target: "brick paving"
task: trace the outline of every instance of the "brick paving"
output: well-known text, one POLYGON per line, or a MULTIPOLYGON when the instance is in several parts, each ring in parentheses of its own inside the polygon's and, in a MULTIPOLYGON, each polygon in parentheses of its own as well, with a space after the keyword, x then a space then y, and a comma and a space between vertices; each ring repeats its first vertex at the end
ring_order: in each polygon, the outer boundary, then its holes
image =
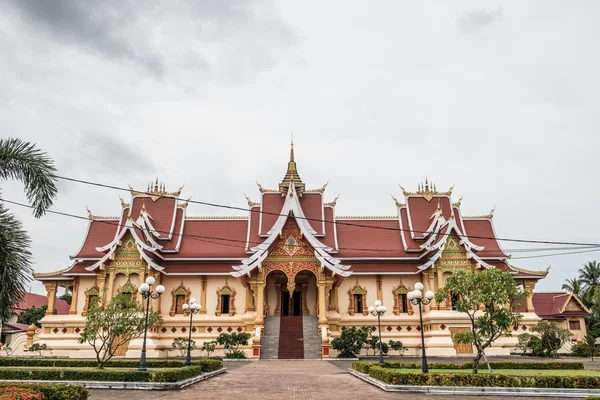
MULTIPOLYGON (((379 399, 399 399, 404 395, 396 393, 387 393, 352 376, 346 372, 350 362, 304 361, 289 361, 226 362, 227 372, 207 381, 201 382, 179 391, 91 390, 91 400, 113 400, 125 398, 129 400, 188 400, 208 397, 212 400, 251 399, 279 400, 296 399, 313 399, 326 400, 330 399, 361 400, 375 396, 379 399)), ((465 399, 472 400, 476 398, 481 399, 508 400, 515 397, 479 396, 438 396, 418 394, 409 394, 411 400, 440 400, 444 399, 459 400, 465 399)), ((545 400, 559 400, 546 397, 545 400)))

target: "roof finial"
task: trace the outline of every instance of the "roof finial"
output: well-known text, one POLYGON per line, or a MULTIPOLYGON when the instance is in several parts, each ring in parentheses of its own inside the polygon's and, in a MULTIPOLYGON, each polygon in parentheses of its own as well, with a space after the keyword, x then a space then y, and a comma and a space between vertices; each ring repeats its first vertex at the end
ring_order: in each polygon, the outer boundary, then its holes
POLYGON ((292 137, 290 148, 290 156, 288 164, 287 172, 279 186, 280 191, 284 192, 289 186, 293 180, 299 184, 295 186, 301 190, 299 191, 304 191, 304 185, 301 180, 298 174, 295 161, 294 154, 294 148, 293 139, 292 137))
POLYGON ((92 219, 93 216, 91 211, 90 210, 86 204, 86 209, 88 214, 88 218, 91 219, 92 219))
POLYGON ((291 142, 290 153, 290 162, 294 162, 294 151, 293 136, 293 132, 292 134, 291 142))
POLYGON ((154 188, 154 192, 157 192, 158 190, 158 177, 156 177, 155 185, 154 188))

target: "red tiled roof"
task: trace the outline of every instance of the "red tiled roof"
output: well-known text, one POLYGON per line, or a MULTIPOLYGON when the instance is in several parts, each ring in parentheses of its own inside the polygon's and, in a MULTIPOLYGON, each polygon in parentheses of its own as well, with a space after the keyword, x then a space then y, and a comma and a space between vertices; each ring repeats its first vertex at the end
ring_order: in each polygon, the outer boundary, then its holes
MULTIPOLYGON (((25 293, 24 300, 15 307, 14 312, 16 315, 20 315, 25 309, 33 307, 39 308, 43 306, 48 304, 48 300, 47 296, 31 293, 25 293)), ((55 307, 59 315, 67 315, 70 307, 66 301, 56 298, 55 307)))
POLYGON ((185 221, 184 232, 185 236, 178 253, 170 254, 165 254, 165 258, 246 258, 245 245, 247 237, 247 227, 248 221, 244 219, 216 219, 198 220, 190 219, 185 221))
POLYGON ((113 240, 119 223, 118 219, 114 220, 92 220, 89 224, 89 229, 83 245, 80 251, 76 255, 72 256, 73 259, 92 258, 101 258, 104 254, 97 251, 96 247, 104 246, 113 240))
POLYGON ((414 253, 408 255, 404 250, 401 240, 400 233, 398 229, 398 220, 394 219, 384 220, 356 219, 345 219, 336 222, 339 251, 336 256, 341 258, 354 257, 415 257, 414 253), (362 226, 373 227, 381 227, 387 229, 370 229, 362 226))
POLYGON ((533 298, 533 304, 536 314, 541 317, 546 316, 553 316, 561 314, 561 309, 566 303, 570 297, 570 295, 566 293, 560 292, 542 292, 540 293, 534 293, 533 298))
POLYGON ((285 199, 280 193, 263 193, 262 204, 262 212, 261 217, 262 219, 261 230, 260 234, 266 234, 273 226, 278 218, 278 215, 282 209, 285 199))
POLYGON ((464 222, 466 232, 464 232, 469 238, 470 241, 479 246, 483 246, 485 249, 477 253, 478 256, 486 258, 489 257, 507 257, 500 248, 498 243, 495 237, 492 225, 492 221, 488 219, 465 219, 464 222))
POLYGON ((149 197, 143 196, 139 197, 135 196, 131 208, 131 215, 134 222, 138 219, 142 205, 144 205, 146 212, 152 217, 151 221, 155 229, 160 235, 161 240, 169 237, 169 233, 172 232, 173 223, 176 216, 176 199, 172 197, 161 197, 154 201, 149 197))
POLYGON ((4 322, 2 326, 2 332, 8 334, 12 334, 21 332, 25 332, 28 330, 29 326, 30 325, 18 323, 8 323, 4 322))
POLYGON ((324 219, 322 214, 323 212, 322 193, 304 193, 302 197, 300 197, 300 205, 302 208, 305 217, 307 218, 310 225, 318 234, 323 234, 323 225, 321 221, 324 219))

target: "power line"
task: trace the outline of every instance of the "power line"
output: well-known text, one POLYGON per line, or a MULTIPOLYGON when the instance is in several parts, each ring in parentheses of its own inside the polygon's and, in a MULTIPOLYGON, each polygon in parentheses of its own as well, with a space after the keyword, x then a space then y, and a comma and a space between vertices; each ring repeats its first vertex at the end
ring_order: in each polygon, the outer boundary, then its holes
MULTIPOLYGON (((159 230, 139 227, 143 231, 166 234, 170 234, 176 236, 213 244, 237 248, 246 249, 246 241, 228 238, 198 235, 173 233, 159 230), (236 245, 222 242, 235 242, 240 244, 236 245)), ((119 228, 125 226, 118 222, 114 222, 107 220, 85 217, 74 214, 51 210, 46 211, 52 214, 88 221, 92 221, 115 226, 119 228)), ((338 250, 366 251, 367 252, 389 252, 398 251, 398 249, 381 249, 357 248, 339 247, 338 250)), ((519 252, 554 251, 574 248, 529 248, 515 249, 512 251, 519 252)), ((32 209, 33 207, 27 204, 22 203, 0 198, 0 201, 32 209)), ((478 251, 478 254, 489 252, 494 252, 497 250, 484 250, 478 251)), ((263 242, 255 242, 249 241, 248 244, 260 244, 263 242)), ((309 247, 306 245, 302 244, 298 244, 297 247, 309 247)), ((577 247, 579 248, 588 249, 590 247, 577 247)), ((518 256, 516 259, 523 258, 518 256)))
POLYGON ((565 255, 581 254, 600 251, 600 248, 597 249, 589 250, 578 251, 568 252, 549 254, 541 255, 528 256, 518 257, 511 258, 511 260, 520 259, 528 259, 539 258, 556 256, 565 255))
MULTIPOLYGON (((533 240, 521 239, 503 238, 468 235, 457 235, 457 236, 474 239, 486 239, 511 242, 522 243, 577 246, 600 247, 600 243, 583 243, 577 242, 555 241, 533 240)), ((374 229, 394 231, 400 231, 416 233, 431 233, 431 232, 402 228, 392 228, 345 222, 313 218, 294 216, 295 218, 302 219, 309 221, 331 223, 338 225, 344 225, 370 229, 374 229)), ((195 204, 226 209, 249 212, 249 209, 240 207, 194 200, 156 194, 152 193, 152 196, 173 198, 177 201, 184 201, 195 204)), ((105 184, 66 177, 55 175, 56 178, 68 181, 90 185, 100 187, 129 192, 134 191, 143 194, 151 194, 147 192, 105 184)), ((277 216, 288 216, 283 214, 259 210, 258 213, 277 216)))

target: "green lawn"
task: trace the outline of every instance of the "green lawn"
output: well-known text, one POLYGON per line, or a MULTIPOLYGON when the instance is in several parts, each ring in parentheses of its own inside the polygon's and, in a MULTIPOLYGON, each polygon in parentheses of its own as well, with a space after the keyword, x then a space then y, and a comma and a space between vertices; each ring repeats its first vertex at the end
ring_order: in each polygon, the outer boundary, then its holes
MULTIPOLYGON (((494 369, 494 374, 503 375, 526 376, 600 376, 600 371, 588 370, 533 370, 511 369, 494 369)), ((471 370, 463 369, 430 369, 428 373, 441 373, 439 374, 447 373, 460 374, 471 373, 471 370)), ((418 369, 393 369, 394 372, 403 373, 419 373, 422 371, 418 369)), ((489 374, 488 369, 484 367, 479 369, 479 374, 489 374)))

